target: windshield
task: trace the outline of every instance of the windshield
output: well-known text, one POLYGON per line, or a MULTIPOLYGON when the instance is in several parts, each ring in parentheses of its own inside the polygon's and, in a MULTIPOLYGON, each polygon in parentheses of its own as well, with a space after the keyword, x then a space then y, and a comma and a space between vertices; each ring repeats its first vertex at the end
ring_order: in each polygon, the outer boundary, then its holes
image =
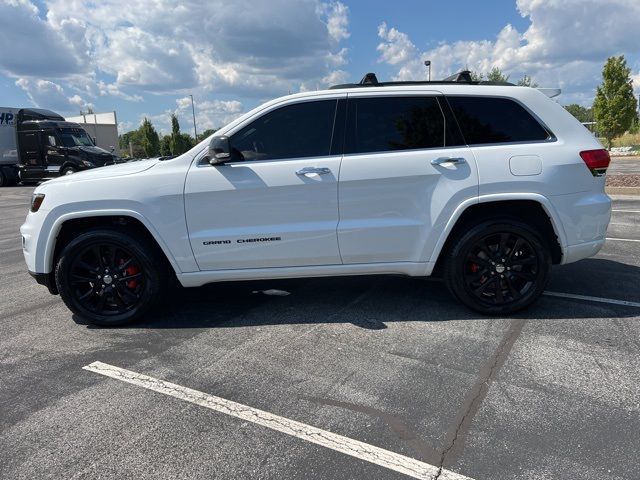
POLYGON ((62 129, 60 133, 62 142, 65 147, 86 146, 94 146, 92 140, 84 130, 78 129, 62 129))

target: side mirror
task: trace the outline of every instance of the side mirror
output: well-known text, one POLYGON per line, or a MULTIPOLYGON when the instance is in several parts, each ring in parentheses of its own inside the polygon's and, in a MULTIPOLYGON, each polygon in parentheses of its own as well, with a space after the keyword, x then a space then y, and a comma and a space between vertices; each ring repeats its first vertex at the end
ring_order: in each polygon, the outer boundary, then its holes
POLYGON ((229 138, 226 136, 218 136, 211 139, 208 149, 207 159, 210 165, 214 165, 223 164, 231 159, 231 146, 229 138))

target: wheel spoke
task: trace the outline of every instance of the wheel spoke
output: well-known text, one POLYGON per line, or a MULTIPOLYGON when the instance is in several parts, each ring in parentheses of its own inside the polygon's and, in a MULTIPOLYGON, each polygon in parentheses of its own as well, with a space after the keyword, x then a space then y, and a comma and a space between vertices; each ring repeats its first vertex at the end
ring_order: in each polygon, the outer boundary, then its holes
POLYGON ((506 283, 513 300, 518 300, 521 296, 521 294, 519 290, 515 288, 512 281, 510 276, 508 274, 505 278, 506 283))
POLYGON ((85 293, 78 297, 78 300, 84 300, 88 298, 93 294, 95 293, 95 292, 94 288, 91 288, 85 293))
POLYGON ((117 268, 121 271, 122 271, 126 270, 128 266, 132 263, 133 259, 134 258, 130 258, 123 263, 123 264, 118 266, 117 268))
POLYGON ((116 259, 116 252, 117 250, 115 246, 109 246, 108 255, 109 253, 108 262, 108 266, 113 269, 117 268, 116 267, 115 263, 116 259))
POLYGON ((495 296, 495 302, 498 303, 503 303, 504 301, 503 291, 502 286, 502 281, 498 280, 496 283, 495 296))
POLYGON ((72 284, 83 283, 94 282, 97 280, 94 278, 76 274, 72 274, 71 277, 71 282, 72 284))
POLYGON ((142 272, 140 272, 133 274, 124 276, 122 277, 121 278, 122 281, 126 281, 137 278, 142 276, 142 272))
POLYGON ((489 266, 489 261, 490 260, 481 258, 476 255, 470 254, 472 255, 469 255, 468 259, 470 262, 485 266, 489 266))
POLYGON ((95 256, 98 263, 98 267, 99 269, 103 269, 105 267, 102 256, 101 251, 101 249, 99 245, 95 245, 91 250, 94 256, 95 256))
POLYGON ((506 254, 506 250, 508 241, 510 237, 511 236, 507 233, 504 233, 500 234, 500 241, 498 251, 499 255, 500 254, 501 258, 505 258, 506 254))
POLYGON ((473 290, 474 294, 479 295, 480 295, 485 292, 486 288, 498 280, 494 277, 488 280, 477 288, 473 290))
POLYGON ((523 265, 521 266, 529 265, 533 265, 537 262, 537 258, 535 256, 531 256, 529 257, 523 258, 517 257, 515 260, 511 261, 512 265, 523 265))
POLYGON ((98 273, 99 269, 99 267, 89 265, 88 263, 82 260, 78 260, 76 265, 82 269, 91 273, 98 273))
POLYGON ((534 273, 512 270, 511 273, 513 275, 524 279, 528 281, 535 281, 536 279, 536 275, 532 274, 534 273))
POLYGON ((519 249, 520 248, 522 243, 522 239, 518 237, 512 249, 509 254, 508 258, 511 259, 513 259, 514 255, 519 249))
POLYGON ((129 289, 125 287, 119 286, 120 287, 116 287, 118 293, 122 294, 123 298, 123 299, 126 303, 130 305, 138 300, 139 296, 130 291, 129 289))
POLYGON ((106 301, 106 295, 104 292, 100 295, 98 295, 98 301, 96 305, 96 310, 101 314, 104 309, 104 308, 106 301))

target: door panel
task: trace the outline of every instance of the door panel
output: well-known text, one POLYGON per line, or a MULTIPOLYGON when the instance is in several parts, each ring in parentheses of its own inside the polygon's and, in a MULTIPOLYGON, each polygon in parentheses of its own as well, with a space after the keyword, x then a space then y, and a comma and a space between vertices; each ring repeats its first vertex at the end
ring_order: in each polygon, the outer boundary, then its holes
POLYGON ((212 166, 205 160, 195 162, 188 173, 185 188, 186 217, 193 251, 201 270, 327 265, 341 263, 337 242, 338 206, 338 178, 342 152, 333 153, 334 123, 344 127, 344 101, 333 98, 308 101, 293 101, 288 104, 274 107, 257 118, 240 127, 230 135, 231 160, 228 164, 212 166))
POLYGON ((341 264, 335 232, 338 220, 337 181, 341 156, 319 158, 244 162, 213 167, 207 164, 195 165, 189 171, 185 188, 185 201, 187 222, 194 254, 201 270, 278 267, 332 264, 341 264), (328 174, 296 174, 300 169, 315 167, 328 168, 328 174))
POLYGON ((459 204, 469 198, 477 197, 478 189, 477 174, 474 157, 467 147, 450 149, 417 151, 345 156, 342 163, 340 181, 340 219, 338 231, 339 245, 344 263, 398 262, 427 262, 440 233, 459 204), (464 158, 466 163, 433 165, 431 161, 442 158, 464 158))
POLYGON ((28 180, 39 179, 44 176, 45 169, 45 165, 43 161, 43 156, 40 131, 23 131, 19 133, 19 148, 21 164, 21 179, 28 180))
POLYGON ((434 94, 418 96, 414 93, 403 97, 369 97, 365 94, 349 97, 347 128, 346 152, 341 167, 339 185, 340 219, 338 233, 340 251, 344 264, 390 262, 427 262, 436 243, 448 220, 461 202, 478 196, 478 178, 475 160, 471 150, 465 146, 446 147, 449 137, 444 114, 434 94))

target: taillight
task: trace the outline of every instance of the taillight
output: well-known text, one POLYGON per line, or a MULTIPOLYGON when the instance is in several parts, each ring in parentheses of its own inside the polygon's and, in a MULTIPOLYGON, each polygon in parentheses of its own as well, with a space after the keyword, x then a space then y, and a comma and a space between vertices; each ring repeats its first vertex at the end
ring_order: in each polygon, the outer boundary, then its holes
POLYGON ((610 156, 608 151, 604 149, 597 150, 592 150, 579 152, 581 157, 591 172, 594 177, 599 177, 604 175, 610 163, 610 156))

